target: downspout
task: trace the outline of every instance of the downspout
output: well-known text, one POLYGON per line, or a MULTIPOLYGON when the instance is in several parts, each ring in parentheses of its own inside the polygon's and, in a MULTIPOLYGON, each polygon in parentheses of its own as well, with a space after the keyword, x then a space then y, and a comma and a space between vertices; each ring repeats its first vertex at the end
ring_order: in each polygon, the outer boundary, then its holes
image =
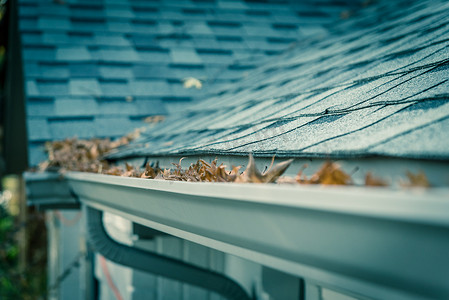
POLYGON ((228 277, 216 272, 189 264, 183 261, 128 246, 117 242, 111 238, 105 230, 102 218, 104 212, 87 206, 87 228, 89 239, 93 248, 107 259, 116 263, 129 267, 199 287, 211 291, 215 292, 228 299, 243 300, 250 300, 252 299, 238 283, 228 277))

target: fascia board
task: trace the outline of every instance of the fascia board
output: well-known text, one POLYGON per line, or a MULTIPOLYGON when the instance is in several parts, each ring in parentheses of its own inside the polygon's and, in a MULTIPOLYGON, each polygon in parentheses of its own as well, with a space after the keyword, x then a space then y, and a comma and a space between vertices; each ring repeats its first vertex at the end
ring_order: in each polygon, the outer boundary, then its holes
POLYGON ((133 221, 173 235, 255 261, 268 266, 347 292, 379 299, 394 299, 449 298, 449 193, 447 189, 423 189, 395 190, 379 188, 335 187, 213 183, 196 183, 164 181, 71 172, 66 175, 70 186, 84 204, 124 216, 133 221))

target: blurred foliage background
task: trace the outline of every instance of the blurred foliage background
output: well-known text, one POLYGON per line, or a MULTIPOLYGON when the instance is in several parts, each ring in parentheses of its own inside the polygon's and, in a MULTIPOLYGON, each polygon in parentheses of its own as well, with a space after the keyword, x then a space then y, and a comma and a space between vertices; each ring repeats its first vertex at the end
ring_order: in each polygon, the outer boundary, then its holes
POLYGON ((23 203, 25 201, 23 193, 23 179, 18 176, 8 176, 2 179, 3 190, 0 196, 0 299, 46 299, 46 268, 47 260, 45 226, 43 214, 32 209, 28 209, 23 203), (25 208, 26 214, 22 213, 25 208))

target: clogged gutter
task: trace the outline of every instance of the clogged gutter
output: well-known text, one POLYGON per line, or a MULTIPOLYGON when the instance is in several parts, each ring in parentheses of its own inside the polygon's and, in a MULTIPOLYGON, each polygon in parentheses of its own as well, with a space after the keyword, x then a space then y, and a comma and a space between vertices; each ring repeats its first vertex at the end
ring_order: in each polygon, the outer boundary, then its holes
POLYGON ((302 171, 295 177, 280 177, 287 167, 294 168, 290 161, 275 165, 261 173, 255 167, 253 157, 244 173, 237 167, 229 170, 215 161, 195 161, 187 168, 182 168, 179 161, 169 171, 148 163, 143 170, 130 166, 117 166, 101 159, 112 142, 105 140, 83 141, 72 139, 48 144, 49 160, 41 165, 43 170, 57 170, 63 173, 67 172, 65 182, 84 206, 121 216, 131 221, 171 235, 255 262, 320 284, 367 296, 377 295, 383 299, 448 298, 447 282, 449 261, 445 259, 449 246, 447 237, 449 228, 447 189, 412 190, 353 188, 319 188, 299 184, 354 184, 355 177, 343 172, 335 163, 327 162, 312 176, 304 176, 302 171), (236 182, 290 182, 295 184, 240 184, 236 182), (155 180, 124 178, 118 176, 163 179, 155 180), (233 183, 220 184, 219 180, 233 183))
MULTIPOLYGON (((325 162, 318 171, 308 178, 303 173, 305 167, 301 168, 295 177, 281 176, 294 160, 288 160, 274 165, 274 156, 270 167, 265 172, 260 172, 256 167, 254 159, 250 154, 246 170, 242 172, 240 166, 233 166, 231 170, 227 170, 225 165, 217 163, 217 159, 209 163, 201 159, 184 170, 181 166, 181 161, 172 163, 174 167, 170 169, 162 169, 156 164, 147 163, 144 169, 137 168, 128 164, 123 167, 113 164, 102 158, 109 152, 119 147, 127 144, 138 136, 140 132, 136 131, 118 140, 102 139, 80 140, 75 138, 45 143, 49 159, 38 165, 38 171, 57 171, 63 174, 67 171, 78 171, 110 175, 151 179, 159 179, 177 181, 204 182, 266 183, 311 184, 334 185, 354 185, 351 175, 343 171, 337 163, 329 161, 325 162)), ((430 185, 424 173, 413 174, 408 171, 402 183, 403 186, 410 186, 429 187, 430 185)), ((380 178, 375 177, 370 173, 366 173, 364 185, 369 186, 389 186, 388 182, 380 178)))

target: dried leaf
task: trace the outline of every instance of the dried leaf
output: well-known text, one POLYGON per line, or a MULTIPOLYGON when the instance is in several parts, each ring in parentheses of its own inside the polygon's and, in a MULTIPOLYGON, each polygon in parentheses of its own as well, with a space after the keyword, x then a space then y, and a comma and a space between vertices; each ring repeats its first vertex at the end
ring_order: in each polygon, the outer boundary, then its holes
POLYGON ((291 159, 277 164, 263 175, 264 177, 265 182, 275 182, 287 169, 291 164, 293 161, 293 159, 291 159))
POLYGON ((250 153, 249 157, 249 161, 246 169, 243 173, 242 175, 237 178, 236 182, 262 183, 263 181, 263 176, 260 172, 255 165, 255 162, 253 157, 250 153))
POLYGON ((50 162, 47 160, 44 161, 38 164, 38 170, 41 171, 47 170, 49 166, 50 162))
POLYGON ((328 161, 323 164, 323 165, 315 174, 310 177, 310 179, 305 178, 304 180, 300 181, 300 183, 314 184, 333 185, 351 185, 352 181, 351 176, 343 171, 338 164, 328 161))
POLYGON ((254 157, 250 154, 247 168, 242 175, 236 178, 236 182, 260 183, 273 183, 283 174, 293 161, 293 159, 288 160, 277 164, 273 167, 268 170, 265 174, 260 173, 255 164, 254 157))
POLYGON ((379 178, 373 176, 371 172, 368 172, 365 177, 365 186, 388 186, 388 184, 386 181, 379 178))
POLYGON ((423 187, 427 188, 431 186, 427 178, 427 177, 423 171, 420 171, 416 174, 411 173, 413 172, 407 171, 406 173, 407 179, 408 177, 409 182, 402 183, 403 186, 412 187, 423 187))
POLYGON ((184 79, 183 80, 183 84, 184 88, 188 89, 191 88, 201 89, 202 87, 202 83, 199 79, 192 77, 188 77, 184 79))
POLYGON ((152 116, 149 116, 143 119, 145 120, 142 120, 146 123, 159 123, 165 120, 165 116, 161 115, 156 115, 152 116))
POLYGON ((145 171, 143 172, 142 173, 140 177, 143 178, 149 179, 153 179, 156 178, 157 174, 157 171, 151 167, 150 163, 148 161, 145 166, 145 171))
POLYGON ((266 170, 263 172, 264 174, 268 172, 273 167, 275 159, 275 155, 273 155, 270 165, 267 170, 266 170))

